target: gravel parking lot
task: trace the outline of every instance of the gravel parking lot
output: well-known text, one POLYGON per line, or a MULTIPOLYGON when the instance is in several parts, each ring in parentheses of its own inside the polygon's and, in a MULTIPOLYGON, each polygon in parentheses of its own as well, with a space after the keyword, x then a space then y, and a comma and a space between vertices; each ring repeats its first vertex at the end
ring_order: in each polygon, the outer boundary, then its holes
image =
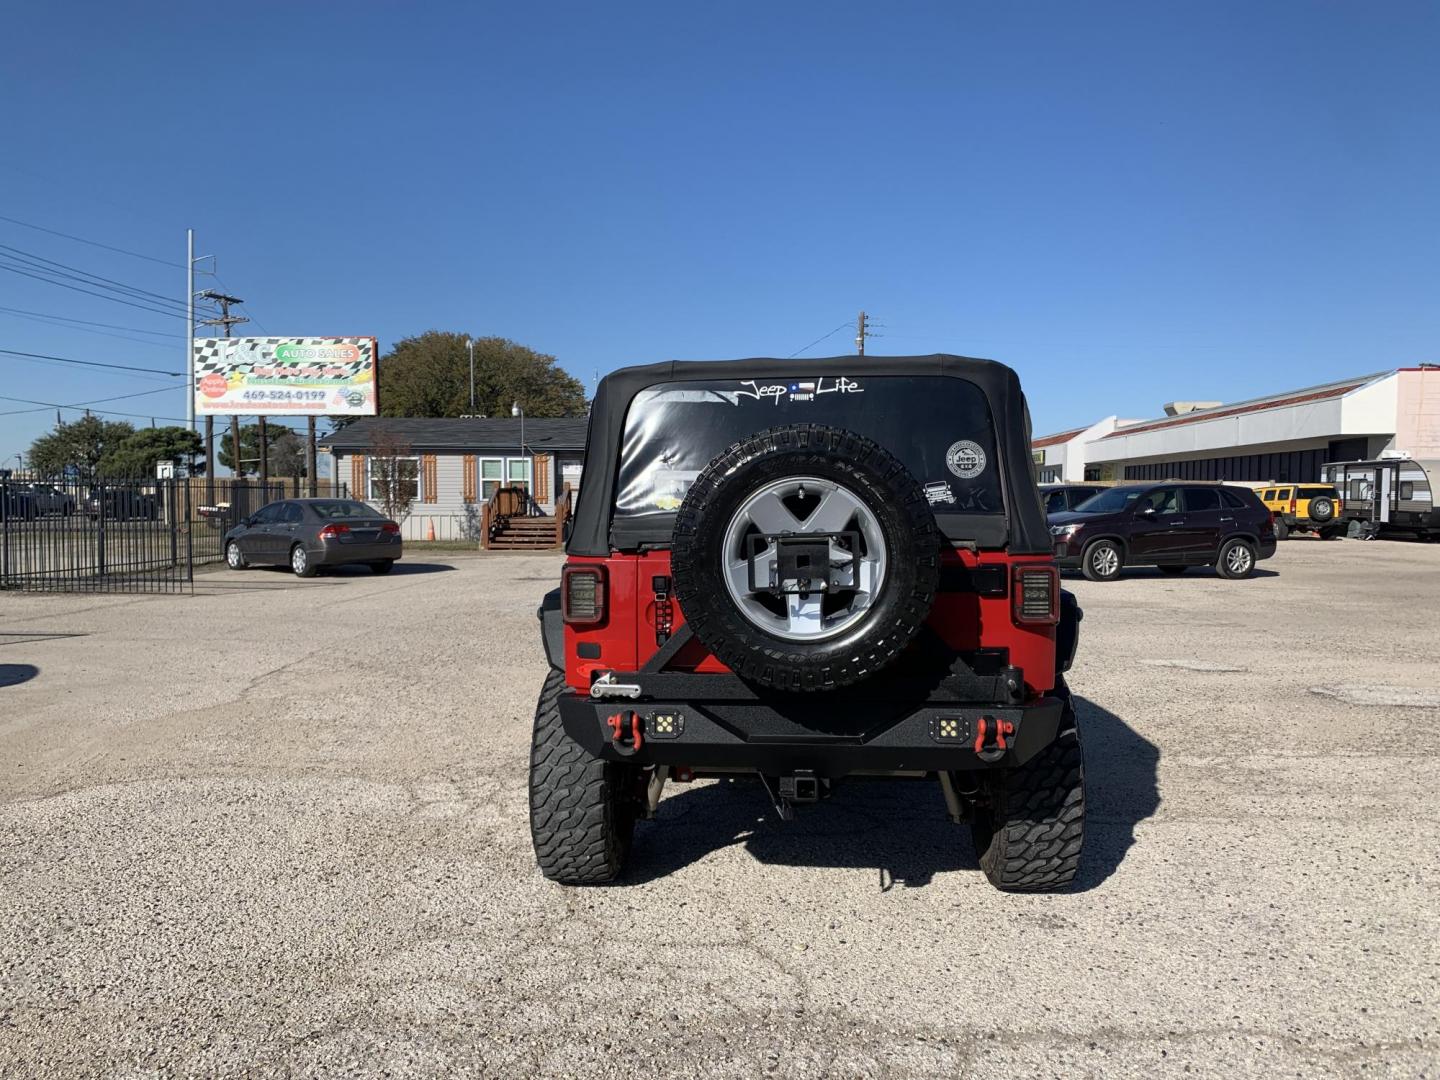
POLYGON ((1086 611, 1076 672, 1093 814, 1081 889, 1056 897, 1002 896, 983 880, 965 830, 947 823, 936 784, 855 783, 790 825, 777 824, 754 784, 672 785, 656 821, 640 826, 631 879, 617 887, 565 891, 539 878, 528 843, 525 777, 531 712, 544 667, 533 610, 558 573, 557 556, 414 556, 385 579, 358 570, 301 582, 277 571, 205 574, 196 597, 0 597, 0 1076, 309 1074, 633 1076, 1440 1076, 1440 545, 1291 541, 1249 582, 1138 571, 1109 586, 1070 581, 1086 611))

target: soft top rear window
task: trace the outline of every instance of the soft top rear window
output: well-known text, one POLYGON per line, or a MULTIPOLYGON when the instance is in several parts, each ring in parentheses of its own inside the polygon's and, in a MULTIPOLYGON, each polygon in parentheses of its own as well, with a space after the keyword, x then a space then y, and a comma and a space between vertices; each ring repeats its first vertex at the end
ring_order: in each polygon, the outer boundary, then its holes
POLYGON ((691 484, 708 463, 733 444, 757 432, 791 424, 814 423, 847 429, 873 439, 903 462, 924 490, 943 528, 946 514, 999 515, 1004 511, 993 423, 984 393, 968 380, 946 376, 818 377, 788 379, 693 381, 657 384, 635 395, 627 414, 618 476, 615 520, 666 522, 680 505, 691 484))

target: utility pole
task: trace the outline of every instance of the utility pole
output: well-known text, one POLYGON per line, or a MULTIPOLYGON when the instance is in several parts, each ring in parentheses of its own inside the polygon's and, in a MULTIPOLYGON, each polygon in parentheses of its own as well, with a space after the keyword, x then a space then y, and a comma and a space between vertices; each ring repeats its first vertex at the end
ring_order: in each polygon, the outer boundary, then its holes
MULTIPOLYGON (((248 318, 230 315, 230 306, 243 304, 243 300, 208 289, 202 296, 221 305, 221 317, 204 321, 203 325, 222 327, 222 337, 231 338, 231 328, 235 325, 248 322, 248 318)), ((214 437, 214 417, 208 414, 205 418, 205 443, 207 488, 213 490, 213 479, 215 468, 214 437)), ((234 466, 233 471, 239 477, 241 466, 239 421, 237 416, 231 416, 232 451, 234 466)), ((206 496, 213 504, 213 496, 206 496)))
POLYGON ((859 314, 857 320, 857 329, 856 342, 858 355, 862 357, 865 355, 865 342, 868 335, 867 325, 868 319, 867 314, 862 310, 859 314))
POLYGON ((193 229, 187 229, 187 257, 186 261, 187 277, 186 295, 187 317, 187 333, 184 371, 187 391, 187 429, 192 432, 195 430, 195 415, 194 340, 195 318, 194 233, 193 229))

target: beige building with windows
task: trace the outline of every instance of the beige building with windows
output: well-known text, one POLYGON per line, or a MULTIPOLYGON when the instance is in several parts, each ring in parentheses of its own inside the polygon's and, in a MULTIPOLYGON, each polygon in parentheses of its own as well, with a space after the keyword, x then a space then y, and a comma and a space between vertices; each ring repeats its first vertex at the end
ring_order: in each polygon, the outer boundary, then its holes
POLYGON ((333 455, 335 480, 346 485, 353 496, 378 503, 376 457, 381 454, 395 462, 397 474, 413 485, 413 500, 401 526, 406 539, 426 539, 433 529, 436 540, 479 540, 481 509, 500 487, 521 487, 528 492, 534 512, 550 515, 567 484, 578 495, 589 419, 581 418, 527 418, 523 421, 509 418, 362 418, 320 440, 320 449, 333 455))

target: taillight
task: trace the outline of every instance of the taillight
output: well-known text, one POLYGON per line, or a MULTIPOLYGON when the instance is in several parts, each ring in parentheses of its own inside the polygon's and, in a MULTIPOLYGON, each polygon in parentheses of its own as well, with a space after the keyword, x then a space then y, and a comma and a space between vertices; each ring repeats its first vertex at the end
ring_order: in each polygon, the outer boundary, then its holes
POLYGON ((343 534, 350 533, 350 526, 343 524, 332 524, 325 525, 319 532, 319 539, 323 540, 334 539, 343 534))
POLYGON ((1015 623, 1034 625, 1053 625, 1059 622, 1060 594, 1060 583, 1058 570, 1052 566, 1016 566, 1013 571, 1012 584, 1012 616, 1015 623))
POLYGON ((385 522, 381 527, 382 534, 395 535, 400 533, 400 527, 397 523, 391 522, 385 522))
POLYGON ((605 617, 606 591, 606 574, 603 567, 590 565, 568 565, 562 569, 562 616, 565 623, 576 625, 592 625, 602 622, 605 617))
POLYGON ((1293 515, 1297 509, 1297 499, 1293 495, 1289 503, 1289 512, 1293 515))

